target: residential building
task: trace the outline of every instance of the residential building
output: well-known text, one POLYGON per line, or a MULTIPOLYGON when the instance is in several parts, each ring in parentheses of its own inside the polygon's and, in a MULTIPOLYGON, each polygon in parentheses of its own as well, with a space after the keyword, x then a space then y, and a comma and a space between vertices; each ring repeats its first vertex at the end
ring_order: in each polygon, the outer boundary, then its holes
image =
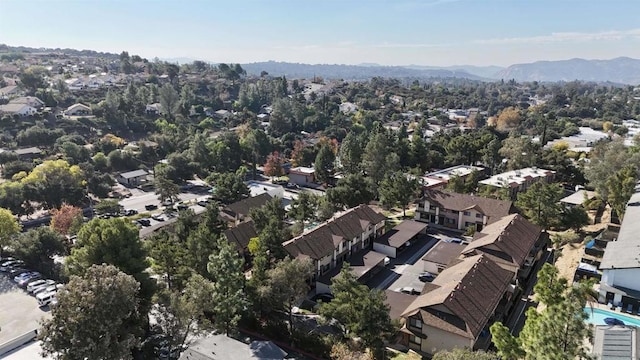
POLYGON ((426 190, 422 198, 418 202, 415 215, 415 220, 426 222, 431 225, 464 231, 470 226, 474 226, 477 232, 487 225, 515 211, 512 201, 499 200, 481 197, 470 194, 464 194, 434 190, 426 190))
POLYGON ((265 192, 256 196, 250 197, 236 202, 226 206, 223 208, 220 214, 221 216, 229 221, 233 222, 238 223, 245 220, 249 215, 251 209, 255 208, 259 208, 265 205, 268 201, 272 199, 271 195, 265 192))
POLYGON ((449 266, 455 259, 459 258, 462 252, 465 248, 466 244, 444 241, 440 241, 432 247, 425 255, 422 259, 423 263, 423 270, 432 274, 438 274, 449 266))
POLYGON ((475 171, 484 173, 484 168, 476 166, 459 165, 425 174, 421 179, 422 184, 424 189, 435 189, 444 187, 452 177, 458 177, 462 179, 465 179, 475 171))
POLYGON ((314 264, 316 279, 333 269, 340 266, 345 261, 349 261, 352 255, 364 250, 370 249, 372 241, 383 233, 386 218, 372 209, 367 205, 360 205, 335 216, 321 225, 306 232, 282 244, 292 257, 311 258, 314 264))
POLYGON ((596 191, 578 190, 572 194, 565 197, 560 200, 560 203, 567 207, 573 207, 580 206, 586 202, 596 197, 596 191))
MULTIPOLYGON (((385 254, 372 250, 362 250, 351 255, 347 261, 350 265, 350 269, 355 276, 359 283, 363 284, 384 268, 385 254)), ((316 279, 316 294, 331 293, 330 287, 332 284, 332 279, 339 274, 342 269, 342 265, 335 267, 316 279)))
POLYGON ((389 231, 374 240, 373 249, 378 252, 382 253, 391 258, 396 258, 399 252, 410 245, 412 240, 419 236, 421 234, 426 234, 427 224, 413 220, 404 220, 389 231))
POLYGON ((123 185, 131 187, 137 186, 147 181, 148 173, 144 169, 135 170, 118 174, 117 177, 117 181, 123 185))
POLYGON ((72 105, 65 110, 64 111, 64 115, 67 116, 91 116, 92 114, 92 110, 90 107, 80 103, 77 103, 72 105))
POLYGON ((599 287, 599 302, 622 306, 625 308, 630 304, 640 311, 640 280, 640 263, 638 259, 640 246, 640 212, 640 191, 631 196, 626 208, 617 239, 609 242, 606 246, 600 267, 602 276, 599 287))
POLYGON ((280 185, 275 184, 267 182, 250 181, 246 184, 249 189, 251 198, 259 195, 265 193, 269 194, 271 197, 275 197, 284 198, 284 192, 285 192, 284 188, 280 185))
POLYGON ((249 264, 250 254, 248 248, 249 243, 251 239, 257 237, 258 235, 253 221, 248 221, 237 224, 237 226, 225 230, 223 234, 230 243, 235 245, 237 249, 239 254, 245 258, 245 265, 249 264))
POLYGON ((402 314, 404 325, 401 330, 402 338, 401 343, 412 349, 423 353, 434 354, 441 350, 451 350, 455 348, 484 348, 489 339, 488 328, 493 322, 503 320, 503 310, 510 301, 511 295, 509 291, 513 273, 502 268, 483 254, 470 257, 459 260, 441 272, 431 283, 427 283, 423 291, 406 309, 402 314))
POLYGON ((9 104, 24 104, 39 110, 40 109, 41 109, 46 105, 43 101, 36 97, 30 96, 25 96, 23 97, 19 97, 12 100, 11 100, 9 104))
POLYGON ((145 113, 149 115, 160 115, 162 112, 162 105, 159 103, 154 103, 152 104, 147 104, 145 108, 145 113))
POLYGON ((339 105, 339 111, 343 113, 344 114, 349 114, 354 113, 358 111, 358 107, 356 104, 349 102, 344 102, 339 105))
POLYGON ((16 115, 22 117, 33 115, 37 113, 37 109, 33 107, 26 104, 12 103, 8 103, 10 104, 0 105, 0 115, 16 115))
POLYGON ((246 343, 224 335, 220 334, 212 335, 193 341, 183 353, 179 357, 180 360, 226 360, 230 359, 239 360, 280 360, 288 357, 287 353, 271 341, 253 341, 246 343))
POLYGON ((11 85, 0 88, 0 98, 5 99, 7 99, 19 94, 19 87, 15 85, 11 85))
POLYGON ((12 151, 22 160, 32 160, 32 159, 40 157, 43 153, 41 149, 37 147, 29 147, 27 148, 22 148, 14 150, 12 151))
POLYGON ((294 184, 301 185, 306 185, 315 182, 315 169, 311 167, 294 167, 289 170, 289 182, 294 184))
POLYGON ((70 91, 74 91, 81 90, 87 87, 86 86, 86 85, 82 79, 76 78, 71 78, 64 81, 66 82, 67 87, 70 91))
POLYGON ((479 184, 499 188, 508 188, 512 197, 514 197, 519 192, 525 191, 536 182, 543 181, 550 183, 555 179, 555 171, 543 169, 535 167, 530 167, 517 170, 514 170, 491 176, 490 178, 480 181, 479 184))

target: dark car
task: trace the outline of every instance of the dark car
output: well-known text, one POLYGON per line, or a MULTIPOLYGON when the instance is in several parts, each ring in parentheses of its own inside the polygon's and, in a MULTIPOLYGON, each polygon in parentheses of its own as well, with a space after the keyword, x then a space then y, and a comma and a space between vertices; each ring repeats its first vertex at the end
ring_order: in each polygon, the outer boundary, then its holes
POLYGON ((124 213, 125 216, 132 216, 138 214, 138 211, 133 209, 127 209, 129 210, 125 210, 124 213))
POLYGON ((430 282, 434 280, 436 276, 434 274, 427 272, 421 272, 418 277, 420 281, 425 282, 430 282))
POLYGON ((178 204, 176 207, 177 210, 182 211, 186 210, 190 207, 188 205, 184 204, 180 203, 182 204, 178 204))
POLYGON ((146 206, 145 204, 145 209, 149 211, 154 210, 156 210, 158 207, 158 205, 154 204, 147 204, 146 206))
POLYGON ((201 200, 197 202, 197 205, 204 207, 207 207, 208 205, 208 201, 202 200, 201 200))
POLYGON ((151 224, 150 220, 146 218, 142 218, 137 220, 138 223, 143 226, 150 226, 151 224))

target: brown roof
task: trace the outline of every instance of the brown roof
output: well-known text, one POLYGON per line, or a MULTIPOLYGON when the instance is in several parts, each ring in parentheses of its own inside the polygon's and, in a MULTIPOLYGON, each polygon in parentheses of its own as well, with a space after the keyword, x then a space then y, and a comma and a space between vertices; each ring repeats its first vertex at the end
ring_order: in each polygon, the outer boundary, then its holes
POLYGON ((371 225, 377 224, 386 218, 365 205, 361 205, 349 210, 337 218, 328 221, 312 230, 284 243, 283 244, 286 250, 294 257, 305 255, 313 259, 318 260, 333 254, 334 249, 343 241, 351 240, 359 236, 371 225))
POLYGON ((474 208, 483 214, 489 217, 488 222, 492 222, 513 212, 513 205, 511 201, 500 200, 481 197, 469 194, 463 194, 438 190, 426 190, 423 200, 428 200, 429 202, 442 208, 458 211, 466 211, 474 208))
POLYGON ((520 267, 523 264, 528 254, 533 247, 540 236, 542 229, 538 226, 530 222, 518 214, 512 214, 501 219, 487 226, 481 232, 474 234, 474 240, 461 252, 466 255, 485 253, 513 263, 520 267))
POLYGON ((401 318, 402 314, 405 310, 415 299, 417 295, 411 295, 395 291, 385 290, 386 299, 385 303, 389 308, 389 315, 392 320, 401 318))
POLYGON ((239 224, 235 227, 228 229, 224 231, 224 235, 230 243, 235 244, 239 252, 246 252, 250 239, 258 236, 253 221, 248 221, 239 224))
POLYGON ((451 242, 439 241, 436 245, 431 248, 421 260, 439 264, 446 265, 450 264, 452 260, 453 260, 460 256, 461 252, 465 249, 466 245, 451 242))
POLYGON ((399 224, 379 238, 375 240, 376 242, 391 246, 395 248, 398 248, 426 229, 428 225, 424 223, 413 220, 405 220, 399 224))
MULTIPOLYGON (((372 250, 368 251, 362 251, 356 254, 354 254, 348 259, 345 262, 349 263, 351 270, 358 280, 365 275, 375 267, 382 264, 386 255, 372 250)), ((337 266, 321 276, 317 281, 330 286, 332 278, 339 274, 343 266, 337 266)))
POLYGON ((229 205, 224 208, 225 212, 230 212, 233 216, 240 215, 247 216, 252 208, 258 208, 264 206, 268 201, 272 199, 271 195, 267 193, 262 194, 244 199, 229 205))
POLYGON ((419 295, 403 314, 405 317, 420 313, 423 317, 426 324, 465 336, 474 339, 478 336, 493 314, 512 278, 512 273, 504 269, 483 255, 478 255, 465 259, 457 264, 442 271, 431 284, 440 286, 430 291, 419 295), (436 309, 443 307, 442 312, 436 309))

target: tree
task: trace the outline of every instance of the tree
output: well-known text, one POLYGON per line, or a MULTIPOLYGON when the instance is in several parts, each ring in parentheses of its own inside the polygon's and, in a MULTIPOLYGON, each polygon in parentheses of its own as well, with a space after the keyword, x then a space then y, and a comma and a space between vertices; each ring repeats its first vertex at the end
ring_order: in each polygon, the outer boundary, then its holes
POLYGON ((21 226, 15 216, 9 210, 4 208, 0 208, 0 255, 2 255, 3 250, 9 243, 12 237, 17 234, 21 231, 21 226))
POLYGON ((318 204, 319 200, 318 196, 314 194, 309 191, 301 191, 298 195, 298 197, 291 202, 291 206, 290 210, 288 214, 299 222, 303 223, 308 220, 315 218, 318 210, 318 204))
POLYGON ((84 195, 84 182, 83 180, 85 176, 79 166, 75 165, 70 165, 66 160, 47 160, 33 169, 26 177, 21 180, 22 184, 30 189, 34 197, 32 200, 41 202, 47 209, 60 208, 64 202, 73 205, 79 204, 84 195))
POLYGON ((235 329, 240 319, 240 313, 245 309, 246 303, 244 292, 245 277, 243 271, 244 262, 242 258, 238 256, 237 251, 234 246, 225 239, 220 238, 217 242, 217 251, 209 256, 209 262, 207 268, 213 279, 212 311, 214 312, 214 326, 216 330, 221 331, 228 335, 235 329))
POLYGON ((154 183, 156 192, 161 203, 167 202, 172 203, 178 200, 178 196, 180 192, 178 185, 173 182, 169 177, 169 173, 171 169, 170 165, 160 164, 156 165, 154 173, 154 183))
POLYGON ((349 174, 338 181, 336 187, 327 190, 326 195, 328 201, 336 207, 341 208, 345 207, 349 208, 368 203, 375 198, 374 192, 371 190, 372 186, 371 183, 360 174, 349 174))
POLYGON ((525 354, 520 345, 517 338, 512 335, 508 327, 504 326, 501 322, 496 322, 491 325, 490 330, 494 344, 498 350, 498 354, 502 359, 509 360, 514 360, 521 359, 525 354))
POLYGON ((83 212, 80 208, 66 204, 61 207, 52 211, 51 228, 63 235, 74 234, 77 232, 82 225, 83 221, 83 212))
POLYGON ((589 224, 589 218, 587 213, 582 206, 573 206, 575 207, 568 208, 563 211, 562 218, 562 222, 565 227, 572 229, 577 233, 581 231, 583 227, 589 224))
MULTIPOLYGON (((347 344, 339 342, 332 346, 330 356, 332 360, 374 360, 373 354, 367 350, 361 351, 357 348, 356 344, 347 344)), ((417 360, 423 358, 419 356, 414 359, 417 360)))
POLYGON ((167 83, 159 89, 159 101, 162 107, 162 110, 169 120, 173 120, 177 112, 178 114, 180 103, 180 96, 171 84, 167 83))
POLYGON ((519 194, 515 205, 524 212, 522 213, 530 220, 536 224, 544 228, 545 230, 556 224, 560 217, 562 210, 559 200, 563 197, 563 188, 558 184, 548 184, 542 181, 538 181, 531 186, 527 191, 519 194))
POLYGON ((341 143, 339 151, 339 158, 341 166, 347 174, 353 174, 357 173, 361 165, 364 144, 363 145, 355 131, 350 131, 341 143))
POLYGON ((496 128, 500 131, 508 131, 511 129, 515 128, 520 124, 521 118, 520 112, 514 107, 510 107, 503 110, 499 115, 497 121, 496 128))
POLYGON ((58 269, 53 259, 53 256, 67 254, 67 250, 65 238, 50 228, 46 227, 39 227, 20 234, 11 241, 11 246, 16 257, 24 261, 26 266, 40 272, 46 276, 55 277, 59 277, 58 269))
POLYGON ((335 155, 328 144, 324 144, 320 149, 317 155, 314 163, 315 175, 318 180, 323 183, 328 183, 331 178, 333 174, 334 165, 335 159, 335 155))
POLYGON ((82 275, 94 264, 106 264, 113 265, 125 273, 133 276, 140 284, 140 292, 139 297, 143 302, 142 306, 148 306, 155 287, 145 270, 149 267, 146 253, 140 240, 138 228, 123 218, 112 218, 110 219, 94 219, 84 225, 78 233, 75 245, 65 263, 67 273, 74 275, 82 275))
POLYGON ((243 171, 238 173, 219 173, 212 176, 215 187, 215 191, 214 195, 216 199, 225 204, 230 204, 249 196, 250 192, 249 189, 243 180, 244 176, 243 171))
POLYGON ((282 166, 284 162, 284 160, 277 151, 275 151, 269 155, 264 166, 264 175, 272 177, 278 177, 284 175, 284 171, 282 166))
POLYGON ((365 285, 360 284, 348 263, 344 263, 340 274, 332 279, 332 292, 335 297, 331 302, 321 304, 318 313, 326 318, 335 319, 342 325, 347 337, 360 337, 364 345, 372 349, 375 354, 382 351, 385 337, 392 333, 394 328, 389 317, 389 309, 385 302, 384 292, 375 289, 371 290, 365 285))
POLYGON ((386 206, 393 207, 396 205, 400 205, 403 210, 403 216, 406 216, 406 208, 410 202, 414 200, 417 194, 419 187, 419 185, 416 178, 412 176, 410 177, 402 173, 394 173, 396 174, 386 176, 380 185, 379 191, 381 203, 386 206))
POLYGON ((152 259, 151 264, 152 269, 158 274, 163 276, 166 281, 167 288, 170 290, 182 290, 185 282, 191 275, 192 270, 188 266, 189 262, 187 249, 177 236, 162 230, 152 236, 149 242, 146 243, 149 255, 152 259))
MULTIPOLYGON (((456 348, 450 351, 443 350, 438 352, 433 356, 432 360, 499 360, 498 356, 493 353, 481 351, 473 351, 466 348, 462 349, 456 348)), ((506 360, 511 358, 501 357, 506 360)))
POLYGON ((522 137, 512 137, 507 138, 502 142, 502 146, 498 152, 502 156, 507 159, 507 168, 510 170, 514 170, 532 166, 535 166, 538 155, 539 147, 531 142, 528 138, 522 137))
POLYGON ((635 165, 627 165, 615 173, 607 179, 606 183, 608 190, 608 202, 621 219, 624 215, 627 203, 633 194, 637 183, 638 171, 635 165))
POLYGON ((83 277, 73 276, 68 284, 57 294, 58 305, 52 309, 52 318, 44 321, 39 337, 42 342, 43 353, 56 359, 99 359, 110 360, 133 359, 132 351, 139 343, 141 331, 135 319, 140 317, 137 295, 139 291, 139 284, 133 277, 122 272, 112 265, 93 265, 87 269, 83 277))
POLYGON ((28 94, 33 95, 38 89, 47 87, 47 83, 45 79, 46 72, 47 72, 45 68, 41 66, 30 66, 20 72, 20 85, 27 90, 28 94))
POLYGON ((374 189, 376 189, 378 184, 382 181, 386 173, 395 169, 399 166, 399 161, 394 164, 389 161, 388 156, 391 152, 392 153, 388 136, 383 130, 380 130, 371 136, 371 137, 365 148, 362 160, 364 170, 369 178, 371 178, 374 189))
POLYGON ((590 154, 590 161, 589 165, 585 170, 585 175, 591 184, 595 189, 603 200, 608 202, 609 194, 609 180, 612 175, 616 174, 627 165, 634 165, 639 163, 640 152, 631 153, 622 141, 612 141, 598 144, 593 148, 590 154))
POLYGON ((109 213, 118 214, 122 209, 122 207, 117 200, 111 199, 104 199, 106 200, 101 200, 99 203, 94 206, 94 208, 98 214, 105 214, 109 213))
POLYGON ((280 308, 285 310, 288 314, 289 326, 289 334, 293 335, 294 330, 293 307, 306 297, 309 290, 309 286, 307 282, 311 277, 313 272, 313 264, 309 258, 303 260, 286 258, 276 263, 275 267, 267 272, 268 281, 267 282, 269 297, 274 304, 276 304, 275 308, 280 308))

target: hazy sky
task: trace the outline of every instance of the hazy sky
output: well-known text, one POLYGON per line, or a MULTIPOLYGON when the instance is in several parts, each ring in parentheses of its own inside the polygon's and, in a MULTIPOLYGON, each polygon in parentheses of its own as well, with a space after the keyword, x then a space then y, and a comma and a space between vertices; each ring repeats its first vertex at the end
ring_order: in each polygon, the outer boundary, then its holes
POLYGON ((608 59, 620 56, 640 57, 640 0, 315 0, 198 0, 90 0, 78 1, 56 0, 0 0, 0 43, 38 47, 66 47, 119 53, 123 50, 149 58, 191 58, 217 62, 251 62, 271 60, 310 63, 335 63, 344 64, 377 63, 387 65, 507 65, 515 63, 573 58, 608 59))

